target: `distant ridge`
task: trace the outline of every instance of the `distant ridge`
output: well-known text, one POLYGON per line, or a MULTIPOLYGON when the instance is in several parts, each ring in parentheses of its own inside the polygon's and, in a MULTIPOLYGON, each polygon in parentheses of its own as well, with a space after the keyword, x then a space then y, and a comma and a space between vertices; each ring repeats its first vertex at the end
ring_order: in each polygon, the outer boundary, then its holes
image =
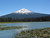
POLYGON ((17 11, 10 14, 8 14, 0 17, 4 17, 7 18, 10 17, 8 18, 19 19, 30 18, 38 17, 49 16, 47 14, 43 14, 30 11, 31 10, 25 9, 24 8, 22 9, 17 11))
POLYGON ((39 18, 43 19, 40 17, 44 17, 42 18, 49 16, 49 14, 44 14, 33 12, 27 9, 23 9, 19 10, 10 14, 5 15, 0 17, 0 19, 3 18, 8 18, 6 19, 11 18, 13 20, 17 20, 21 19, 19 20, 23 19, 27 19, 24 21, 31 19, 34 20, 34 18, 37 20, 36 18, 37 18, 41 19, 39 18), (33 18, 33 19, 32 19, 32 18, 33 18))

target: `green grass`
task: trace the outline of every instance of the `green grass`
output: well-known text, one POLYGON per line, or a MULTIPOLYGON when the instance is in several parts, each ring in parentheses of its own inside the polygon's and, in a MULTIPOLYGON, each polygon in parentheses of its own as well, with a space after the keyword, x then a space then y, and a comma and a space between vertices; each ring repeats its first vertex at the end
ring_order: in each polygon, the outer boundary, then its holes
POLYGON ((27 22, 0 22, 1 23, 29 23, 27 22))
POLYGON ((0 26, 4 26, 5 25, 0 25, 0 26))
POLYGON ((14 26, 10 26, 12 27, 0 27, 0 30, 5 30, 16 29, 23 28, 19 26, 20 27, 14 26))
POLYGON ((37 29, 33 30, 22 31, 22 32, 18 34, 19 35, 15 37, 18 38, 33 38, 31 37, 38 38, 50 38, 50 28, 45 28, 41 29, 37 29))
MULTIPOLYGON (((28 22, 0 22, 0 23, 28 23, 28 22)), ((42 22, 50 22, 50 21, 42 21, 42 22)), ((30 23, 30 22, 29 23, 30 23)))
POLYGON ((1 26, 7 26, 5 25, 0 25, 1 26))
MULTIPOLYGON (((1 23, 32 23, 30 22, 0 22, 1 23)), ((42 21, 45 22, 50 22, 50 21, 42 21)))

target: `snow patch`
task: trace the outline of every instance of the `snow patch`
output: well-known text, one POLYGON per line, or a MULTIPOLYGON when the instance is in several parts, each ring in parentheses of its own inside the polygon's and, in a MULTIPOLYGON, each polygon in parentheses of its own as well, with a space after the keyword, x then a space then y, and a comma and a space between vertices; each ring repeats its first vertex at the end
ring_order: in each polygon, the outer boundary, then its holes
POLYGON ((21 14, 25 13, 28 14, 26 13, 30 13, 33 12, 24 8, 15 12, 16 13, 23 13, 21 14))

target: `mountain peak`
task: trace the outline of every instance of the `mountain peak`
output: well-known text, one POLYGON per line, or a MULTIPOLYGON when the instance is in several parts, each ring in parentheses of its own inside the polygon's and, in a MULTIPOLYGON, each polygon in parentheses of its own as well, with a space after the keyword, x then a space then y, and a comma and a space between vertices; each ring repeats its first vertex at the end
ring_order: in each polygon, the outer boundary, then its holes
POLYGON ((18 13, 27 13, 25 14, 29 13, 33 12, 27 9, 23 8, 24 9, 21 9, 15 12, 18 13))

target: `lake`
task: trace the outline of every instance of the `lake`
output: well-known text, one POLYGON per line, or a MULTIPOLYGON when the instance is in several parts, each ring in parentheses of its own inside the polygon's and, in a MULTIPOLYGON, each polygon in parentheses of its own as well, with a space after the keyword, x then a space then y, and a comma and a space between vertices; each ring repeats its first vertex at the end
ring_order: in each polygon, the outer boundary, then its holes
POLYGON ((25 30, 38 29, 43 28, 50 27, 50 22, 26 22, 22 23, 7 23, 3 24, 5 23, 1 24, 0 25, 7 25, 2 27, 6 27, 15 26, 27 27, 27 28, 14 29, 10 30, 4 30, 0 31, 0 38, 15 38, 15 36, 16 34, 22 32, 20 31, 25 30))

